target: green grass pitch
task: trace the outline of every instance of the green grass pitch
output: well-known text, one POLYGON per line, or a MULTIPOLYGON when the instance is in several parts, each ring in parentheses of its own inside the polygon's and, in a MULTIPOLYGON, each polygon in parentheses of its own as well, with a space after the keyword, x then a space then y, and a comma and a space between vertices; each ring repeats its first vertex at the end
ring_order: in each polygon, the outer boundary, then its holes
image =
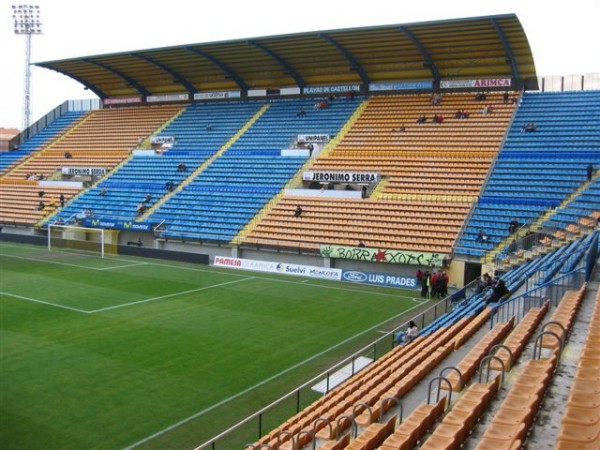
POLYGON ((148 259, 48 252, 39 247, 0 242, 0 449, 51 449, 192 448, 298 386, 388 330, 402 313, 419 307, 413 292, 248 272, 221 270, 210 267, 148 259))

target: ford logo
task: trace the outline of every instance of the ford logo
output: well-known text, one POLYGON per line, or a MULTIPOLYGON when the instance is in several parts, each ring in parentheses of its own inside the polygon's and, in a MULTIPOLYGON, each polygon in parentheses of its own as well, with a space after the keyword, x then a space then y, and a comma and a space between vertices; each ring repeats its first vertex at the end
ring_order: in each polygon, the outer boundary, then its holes
POLYGON ((367 281, 368 277, 365 273, 356 271, 348 271, 343 273, 343 278, 348 281, 358 282, 362 282, 367 281))

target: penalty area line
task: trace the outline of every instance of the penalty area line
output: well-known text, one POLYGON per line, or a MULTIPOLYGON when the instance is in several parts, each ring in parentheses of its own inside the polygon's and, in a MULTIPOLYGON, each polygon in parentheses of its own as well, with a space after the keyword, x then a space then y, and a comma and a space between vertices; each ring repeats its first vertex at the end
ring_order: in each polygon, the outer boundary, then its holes
POLYGON ((90 311, 83 310, 76 308, 66 306, 45 301, 28 297, 23 296, 2 291, 0 291, 0 295, 4 295, 15 298, 28 301, 58 308, 86 314, 90 314, 90 311))

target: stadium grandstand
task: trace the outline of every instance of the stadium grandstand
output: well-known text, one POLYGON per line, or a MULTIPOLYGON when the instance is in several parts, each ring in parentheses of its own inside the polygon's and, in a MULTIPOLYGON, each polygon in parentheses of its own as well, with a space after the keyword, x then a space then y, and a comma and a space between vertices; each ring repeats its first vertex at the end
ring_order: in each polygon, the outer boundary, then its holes
MULTIPOLYGON (((15 425, 34 408, 3 387, 5 425, 0 440, 8 448, 194 448, 198 450, 405 449, 600 449, 600 274, 597 268, 600 228, 600 74, 545 79, 537 75, 526 34, 516 14, 325 31, 131 51, 37 63, 41 67, 69 76, 97 95, 99 101, 79 102, 70 100, 10 140, 9 151, 0 153, 0 236, 3 314, 11 315, 11 326, 27 321, 41 327, 32 307, 57 306, 44 296, 67 285, 20 291, 30 277, 59 278, 95 257, 98 282, 116 268, 140 270, 146 259, 172 265, 170 278, 154 289, 123 281, 132 299, 127 306, 175 297, 165 286, 173 280, 183 294, 239 283, 221 280, 200 288, 175 268, 201 269, 194 277, 228 274, 286 275, 301 289, 303 283, 321 283, 352 295, 363 292, 392 296, 402 288, 410 298, 410 309, 397 318, 391 311, 373 339, 348 344, 346 336, 328 344, 338 352, 323 365, 310 368, 272 395, 263 391, 234 413, 222 413, 229 401, 252 392, 252 383, 217 398, 200 413, 178 413, 176 399, 160 396, 162 404, 147 403, 140 407, 156 420, 144 429, 122 419, 113 431, 98 430, 87 440, 52 440, 48 424, 34 440, 36 424, 15 425), (402 338, 411 319, 420 331, 415 339, 402 338), (47 262, 50 269, 24 267, 26 261, 47 262), (17 312, 16 303, 28 303, 30 309, 17 312)), ((112 322, 139 320, 146 313, 165 321, 145 334, 134 324, 137 346, 168 329, 182 339, 194 325, 174 322, 174 309, 122 313, 121 304, 103 304, 115 294, 107 286, 88 307, 63 303, 48 323, 76 320, 59 314, 85 313, 91 327, 95 313, 110 313, 112 322)), ((301 372, 300 361, 317 357, 278 335, 277 358, 295 352, 302 356, 288 364, 301 372)), ((107 385, 115 411, 126 410, 131 421, 138 414, 120 400, 127 387, 117 385, 120 375, 107 385)), ((34 345, 17 328, 2 331, 16 347, 34 345)), ((201 380, 208 368, 191 381, 182 377, 176 380, 213 398, 201 380)), ((57 421, 65 429, 81 426, 76 411, 57 421)), ((29 377, 6 361, 8 383, 29 377)), ((249 305, 234 313, 240 329, 255 300, 250 292, 249 305)), ((92 344, 106 360, 110 357, 98 333, 92 344)), ((89 285, 78 279, 80 296, 94 296, 89 285)), ((185 367, 195 362, 179 358, 171 364, 185 367)), ((237 384, 245 368, 232 367, 237 384)), ((270 287, 275 295, 287 296, 281 286, 270 287)), ((276 333, 258 325, 251 333, 276 333)), ((136 358, 119 349, 118 359, 136 358)), ((271 381, 282 367, 263 376, 271 381)), ((60 398, 75 411, 74 399, 60 398)), ((74 341, 92 339, 73 332, 74 341)), ((211 360, 212 354, 197 354, 199 360, 211 360)), ((139 275, 149 284, 153 273, 139 275)), ((65 335, 59 347, 71 345, 65 335)), ((72 358, 90 358, 81 351, 72 358)))

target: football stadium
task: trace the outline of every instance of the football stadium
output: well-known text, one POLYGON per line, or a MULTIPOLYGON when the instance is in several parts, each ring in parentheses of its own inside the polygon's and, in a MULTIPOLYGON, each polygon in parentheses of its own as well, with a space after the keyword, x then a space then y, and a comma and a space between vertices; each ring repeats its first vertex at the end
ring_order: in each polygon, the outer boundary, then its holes
POLYGON ((146 49, 39 62, 35 66, 71 77, 99 98, 83 101, 68 99, 14 136, 0 156, 0 448, 5 449, 387 450, 414 449, 600 449, 600 303, 598 262, 600 206, 600 74, 538 77, 526 31, 515 13, 480 17, 308 32, 146 49))

